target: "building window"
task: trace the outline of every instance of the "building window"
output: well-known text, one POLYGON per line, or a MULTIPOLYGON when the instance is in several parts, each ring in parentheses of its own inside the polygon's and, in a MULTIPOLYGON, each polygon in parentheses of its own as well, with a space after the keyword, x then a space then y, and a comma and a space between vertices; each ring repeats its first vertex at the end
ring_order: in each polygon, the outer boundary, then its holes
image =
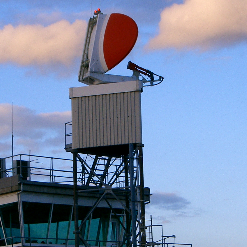
POLYGON ((9 244, 8 245, 12 244, 20 243, 21 241, 20 226, 19 221, 18 206, 17 202, 14 203, 2 205, 0 207, 0 225, 1 229, 0 230, 0 234, 1 238, 0 243, 1 247, 3 245, 9 244))

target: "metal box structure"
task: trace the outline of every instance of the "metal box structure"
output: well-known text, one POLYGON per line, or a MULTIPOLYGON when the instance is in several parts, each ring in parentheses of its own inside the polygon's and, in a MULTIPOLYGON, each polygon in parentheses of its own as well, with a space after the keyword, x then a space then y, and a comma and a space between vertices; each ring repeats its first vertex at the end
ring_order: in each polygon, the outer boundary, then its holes
POLYGON ((12 173, 13 171, 13 176, 17 175, 21 175, 23 180, 28 180, 26 179, 30 178, 30 163, 29 161, 19 160, 14 160, 13 163, 13 169, 12 173))
POLYGON ((117 145, 125 145, 131 143, 142 143, 141 110, 141 101, 142 83, 138 80, 134 81, 95 85, 84 87, 74 88, 70 88, 70 96, 72 103, 72 150, 88 148, 110 146, 117 145))
POLYGON ((5 159, 1 158, 0 159, 0 178, 2 178, 6 177, 6 164, 5 159))

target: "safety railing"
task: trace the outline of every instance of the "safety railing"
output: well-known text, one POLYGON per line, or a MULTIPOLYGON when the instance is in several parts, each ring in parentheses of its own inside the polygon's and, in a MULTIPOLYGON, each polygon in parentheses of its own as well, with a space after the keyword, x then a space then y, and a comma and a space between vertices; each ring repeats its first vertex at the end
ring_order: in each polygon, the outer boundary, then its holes
POLYGON ((72 148, 72 121, 65 123, 65 150, 68 150, 72 148))
POLYGON ((73 164, 71 159, 41 156, 28 154, 19 154, 17 155, 11 156, 0 159, 1 163, 0 172, 1 178, 14 176, 15 175, 19 175, 24 180, 36 181, 41 182, 53 182, 58 183, 73 184, 73 171, 72 166, 73 164))

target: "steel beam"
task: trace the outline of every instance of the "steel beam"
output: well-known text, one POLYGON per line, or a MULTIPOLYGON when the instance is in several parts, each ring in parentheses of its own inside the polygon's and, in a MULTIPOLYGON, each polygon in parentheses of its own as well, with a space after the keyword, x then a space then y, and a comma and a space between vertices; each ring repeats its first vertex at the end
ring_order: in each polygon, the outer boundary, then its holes
POLYGON ((73 152, 73 178, 74 200, 74 222, 75 228, 74 232, 75 236, 75 247, 79 247, 79 236, 78 219, 78 199, 77 182, 77 152, 73 152))
POLYGON ((136 235, 137 237, 136 230, 136 192, 135 188, 134 169, 134 144, 129 144, 129 168, 130 182, 131 200, 131 210, 132 228, 132 243, 133 247, 135 247, 137 246, 137 242, 136 235))
POLYGON ((145 222, 145 208, 144 191, 144 179, 143 162, 143 149, 141 144, 138 148, 138 157, 140 182, 140 227, 141 241, 140 245, 144 247, 146 246, 146 239, 145 222))

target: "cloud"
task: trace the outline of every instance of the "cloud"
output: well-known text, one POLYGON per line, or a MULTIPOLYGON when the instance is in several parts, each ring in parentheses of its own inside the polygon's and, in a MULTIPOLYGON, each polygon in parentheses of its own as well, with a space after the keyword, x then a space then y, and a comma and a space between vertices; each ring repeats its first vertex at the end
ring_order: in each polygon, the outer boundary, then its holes
POLYGON ((49 64, 50 65, 55 65, 59 64, 63 65, 70 66, 76 58, 81 57, 86 29, 87 25, 86 21, 81 20, 77 20, 72 24, 65 20, 61 20, 48 26, 38 25, 22 25, 14 26, 10 24, 3 27, 0 31, 0 63, 14 63, 22 66, 35 65, 40 66, 49 64))
POLYGON ((151 197, 151 202, 150 206, 157 206, 160 208, 162 208, 168 210, 180 210, 185 208, 191 203, 184 198, 179 196, 174 193, 153 193, 151 197))
POLYGON ((151 214, 154 221, 158 223, 159 224, 166 224, 175 221, 180 218, 186 218, 197 217, 204 213, 203 209, 193 207, 193 205, 191 205, 191 202, 175 193, 174 193, 155 192, 157 193, 152 193, 151 198, 151 200, 150 204, 147 204, 146 209, 146 215, 151 214))
POLYGON ((197 49, 203 51, 230 46, 247 40, 247 0, 209 0, 205 1, 197 0, 185 0, 183 4, 175 4, 163 10, 161 14, 161 19, 159 25, 159 34, 148 42, 147 48, 152 49, 162 49, 166 48, 185 49, 197 49))
MULTIPOLYGON (((10 154, 11 150, 11 143, 1 142, 0 143, 0 148, 1 152, 0 153, 2 154, 10 154)), ((3 155, 5 156, 7 155, 3 155)))
MULTIPOLYGON (((48 148, 55 152, 59 149, 63 152, 64 144, 64 123, 71 120, 71 112, 64 112, 42 113, 38 114, 34 111, 28 108, 21 106, 13 106, 13 110, 14 142, 15 145, 14 149, 19 152, 26 153, 30 150, 33 152, 39 152, 48 148)), ((10 147, 10 142, 12 130, 12 106, 9 104, 0 104, 0 147, 7 146, 5 147, 10 147)), ((3 150, 6 154, 6 149, 1 149, 0 154, 3 150)), ((9 154, 11 151, 9 149, 9 154)))

